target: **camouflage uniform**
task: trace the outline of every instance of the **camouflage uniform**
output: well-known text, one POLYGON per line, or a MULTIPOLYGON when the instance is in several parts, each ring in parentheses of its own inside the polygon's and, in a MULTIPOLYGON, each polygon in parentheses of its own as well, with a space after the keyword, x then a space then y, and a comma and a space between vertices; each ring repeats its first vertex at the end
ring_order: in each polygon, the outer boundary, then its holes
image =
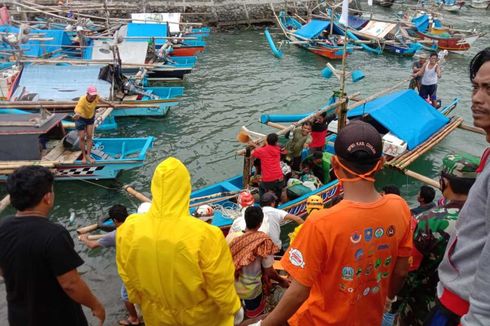
MULTIPOLYGON (((448 241, 452 232, 454 232, 455 226, 460 210, 465 203, 462 201, 450 201, 443 206, 432 209, 417 216, 417 225, 414 235, 414 246, 416 250, 413 255, 414 265, 420 266, 408 274, 405 285, 398 295, 398 300, 393 309, 399 312, 402 325, 422 325, 429 312, 435 304, 436 288, 438 280, 437 268, 443 258, 448 241)), ((460 178, 475 178, 479 162, 478 158, 468 155, 451 154, 444 158, 442 175, 447 175, 460 178)))

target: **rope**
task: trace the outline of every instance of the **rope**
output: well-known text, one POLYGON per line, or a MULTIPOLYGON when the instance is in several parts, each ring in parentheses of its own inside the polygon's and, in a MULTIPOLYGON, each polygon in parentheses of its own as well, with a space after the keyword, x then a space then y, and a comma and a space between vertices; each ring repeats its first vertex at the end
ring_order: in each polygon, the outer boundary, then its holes
POLYGON ((212 206, 215 212, 219 212, 225 217, 226 217, 230 218, 234 220, 242 215, 240 206, 235 203, 230 204, 232 205, 226 205, 229 207, 224 207, 223 205, 219 204, 213 204, 212 206))
POLYGON ((121 188, 116 188, 104 186, 100 184, 87 180, 83 179, 77 179, 77 181, 79 181, 87 183, 107 190, 121 191, 121 188))

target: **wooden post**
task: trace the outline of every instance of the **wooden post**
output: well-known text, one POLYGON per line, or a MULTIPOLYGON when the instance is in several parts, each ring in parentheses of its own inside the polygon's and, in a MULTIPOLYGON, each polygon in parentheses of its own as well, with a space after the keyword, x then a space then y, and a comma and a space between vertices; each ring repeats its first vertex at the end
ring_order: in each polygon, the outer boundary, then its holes
POLYGON ((144 195, 137 191, 135 189, 128 185, 125 185, 124 187, 123 185, 123 189, 129 193, 131 195, 142 202, 147 202, 151 203, 151 199, 150 199, 144 195))
POLYGON ((251 164, 251 147, 247 145, 244 157, 243 177, 243 188, 245 189, 249 187, 250 176, 251 164))

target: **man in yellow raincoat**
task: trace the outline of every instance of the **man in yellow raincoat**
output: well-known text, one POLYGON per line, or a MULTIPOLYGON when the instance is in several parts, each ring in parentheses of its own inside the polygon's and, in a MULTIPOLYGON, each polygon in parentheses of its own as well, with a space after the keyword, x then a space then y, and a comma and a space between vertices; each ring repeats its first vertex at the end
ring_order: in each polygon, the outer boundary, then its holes
POLYGON ((151 183, 152 201, 151 209, 145 214, 132 214, 118 230, 116 236, 116 256, 119 273, 127 288, 130 301, 141 306, 145 324, 149 326, 174 325, 234 325, 234 316, 240 309, 240 301, 234 286, 234 266, 229 248, 220 229, 191 216, 189 212, 189 206, 191 189, 190 176, 185 166, 176 158, 168 158, 157 166, 151 183))

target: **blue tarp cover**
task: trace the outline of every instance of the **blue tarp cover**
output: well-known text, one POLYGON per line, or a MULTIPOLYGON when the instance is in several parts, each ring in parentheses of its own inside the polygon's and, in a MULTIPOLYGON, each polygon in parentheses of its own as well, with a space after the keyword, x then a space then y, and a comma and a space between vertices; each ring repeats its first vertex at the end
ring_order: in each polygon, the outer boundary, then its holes
POLYGON ((425 101, 414 90, 404 90, 382 97, 349 111, 348 116, 350 118, 366 114, 370 115, 374 119, 396 136, 406 142, 409 150, 413 149, 422 143, 443 126, 449 122, 449 119, 425 101))
POLYGON ((420 32, 425 32, 428 30, 429 24, 429 18, 427 15, 423 15, 412 19, 412 23, 415 25, 416 29, 420 32))
MULTIPOLYGON (((141 39, 128 39, 127 41, 141 42, 146 40, 152 37, 168 37, 168 28, 167 24, 147 24, 129 23, 127 26, 127 37, 146 37, 141 39)), ((159 45, 163 44, 167 41, 164 39, 155 39, 155 43, 159 45)))
POLYGON ((33 100, 77 100, 80 96, 85 95, 88 86, 92 85, 96 87, 100 96, 107 99, 110 95, 111 84, 105 81, 98 79, 99 71, 102 66, 97 65, 81 66, 73 66, 41 65, 31 64, 24 67, 17 87, 12 97, 15 100, 19 100, 20 95, 31 95, 33 100))
POLYGON ((368 20, 361 18, 357 16, 353 16, 349 15, 348 18, 348 26, 356 30, 360 30, 363 27, 368 23, 368 20))
POLYGON ((305 38, 309 39, 313 39, 315 38, 323 32, 329 25, 329 21, 316 19, 312 19, 300 29, 293 33, 296 35, 305 38))

